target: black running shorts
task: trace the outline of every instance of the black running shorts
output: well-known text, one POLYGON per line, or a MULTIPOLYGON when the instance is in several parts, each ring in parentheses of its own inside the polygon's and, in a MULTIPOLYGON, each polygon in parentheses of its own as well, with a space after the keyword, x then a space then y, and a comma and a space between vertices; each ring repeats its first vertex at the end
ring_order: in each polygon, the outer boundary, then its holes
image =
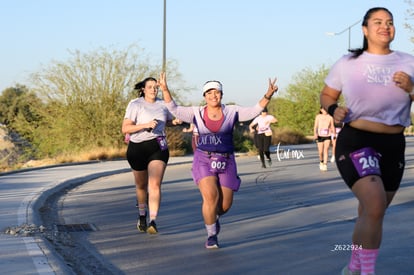
POLYGON ((402 179, 405 165, 405 138, 403 133, 397 134, 381 134, 364 131, 353 128, 347 124, 345 125, 338 135, 335 153, 336 164, 341 175, 347 185, 351 188, 358 179, 362 178, 358 172, 350 156, 350 154, 362 148, 370 147, 379 154, 379 167, 385 191, 390 191, 390 192, 398 190, 402 179))
POLYGON ((147 170, 149 162, 153 160, 160 160, 168 164, 169 156, 169 150, 162 150, 157 140, 155 139, 144 141, 145 142, 135 143, 130 141, 128 144, 127 152, 126 154, 128 162, 130 166, 133 170, 140 171, 147 170))

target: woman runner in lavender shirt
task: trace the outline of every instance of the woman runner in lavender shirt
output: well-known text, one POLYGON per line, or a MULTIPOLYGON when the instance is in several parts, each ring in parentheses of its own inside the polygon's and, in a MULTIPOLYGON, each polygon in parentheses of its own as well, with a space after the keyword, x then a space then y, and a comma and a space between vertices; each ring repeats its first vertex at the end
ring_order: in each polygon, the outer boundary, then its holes
POLYGON ((344 56, 334 64, 325 80, 325 86, 321 93, 321 104, 336 121, 345 122, 344 126, 338 135, 335 153, 336 164, 343 179, 358 200, 358 215, 352 236, 351 255, 349 264, 343 268, 342 274, 375 274, 375 264, 381 242, 383 221, 386 210, 398 190, 402 179, 405 163, 405 139, 403 134, 404 128, 410 125, 410 111, 411 103, 414 97, 414 57, 406 53, 391 50, 390 45, 394 38, 395 30, 392 13, 385 8, 377 7, 367 11, 362 22, 362 30, 364 35, 363 48, 354 50, 350 50, 350 54, 344 56), (345 106, 337 106, 338 99, 341 94, 345 97, 345 106))
POLYGON ((165 103, 171 113, 179 119, 185 122, 194 124, 198 130, 198 135, 197 148, 194 153, 194 158, 192 170, 193 179, 198 186, 203 200, 202 207, 202 212, 207 232, 207 240, 204 246, 209 249, 219 247, 217 236, 220 230, 219 216, 227 212, 230 208, 233 202, 233 193, 239 190, 241 181, 237 174, 237 169, 234 155, 233 132, 235 124, 239 121, 247 121, 253 119, 266 107, 274 93, 279 89, 276 84, 276 79, 273 80, 269 79, 269 85, 267 91, 263 97, 256 105, 249 107, 242 107, 235 105, 225 105, 221 103, 223 92, 221 83, 217 81, 209 81, 204 84, 203 89, 203 95, 206 102, 205 106, 190 107, 178 106, 174 102, 168 89, 165 73, 162 73, 159 82, 163 95, 165 103))
POLYGON ((165 129, 166 125, 172 125, 179 124, 180 120, 174 120, 171 114, 158 97, 158 86, 156 78, 148 77, 135 85, 135 89, 138 90, 138 98, 130 101, 126 109, 124 119, 122 123, 122 131, 124 135, 129 134, 128 147, 126 156, 134 177, 136 192, 137 204, 139 215, 137 225, 137 229, 141 232, 146 232, 150 234, 157 234, 158 230, 156 224, 156 220, 160 206, 161 200, 161 186, 165 171, 169 158, 169 152, 166 138, 165 129), (149 224, 147 224, 148 214, 149 210, 149 224))

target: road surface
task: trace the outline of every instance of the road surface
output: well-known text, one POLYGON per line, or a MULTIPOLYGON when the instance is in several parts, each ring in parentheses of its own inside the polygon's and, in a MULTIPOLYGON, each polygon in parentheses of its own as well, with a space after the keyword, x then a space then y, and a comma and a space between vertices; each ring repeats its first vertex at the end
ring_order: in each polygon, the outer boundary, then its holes
MULTIPOLYGON (((177 164, 168 166, 162 188, 162 202, 157 221, 159 235, 151 235, 136 230, 137 212, 132 174, 128 172, 96 179, 69 190, 54 200, 55 212, 54 223, 67 226, 60 233, 65 244, 58 247, 66 251, 66 261, 78 274, 91 272, 95 274, 299 274, 331 275, 338 274, 349 258, 352 233, 356 211, 356 201, 340 177, 334 164, 329 163, 327 173, 319 170, 316 145, 300 147, 290 147, 272 153, 273 163, 272 168, 262 169, 256 156, 239 156, 237 160, 242 183, 240 190, 236 193, 232 209, 221 218, 222 229, 219 238, 220 250, 208 250, 204 248, 206 233, 201 215, 201 197, 191 178, 191 163, 177 164), (63 232, 68 225, 90 225, 89 231, 63 232)), ((407 166, 402 185, 387 213, 384 224, 383 242, 377 262, 377 275, 404 274, 414 274, 414 219, 412 214, 414 207, 414 140, 407 137, 407 166)))

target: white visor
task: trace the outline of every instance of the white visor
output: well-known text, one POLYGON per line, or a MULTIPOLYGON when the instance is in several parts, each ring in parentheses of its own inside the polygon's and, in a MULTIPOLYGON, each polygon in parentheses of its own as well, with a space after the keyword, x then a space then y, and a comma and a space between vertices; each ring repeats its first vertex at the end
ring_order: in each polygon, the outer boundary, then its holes
POLYGON ((210 81, 206 83, 205 83, 203 87, 203 95, 208 91, 212 89, 215 89, 219 91, 222 91, 222 86, 220 82, 216 81, 210 81))

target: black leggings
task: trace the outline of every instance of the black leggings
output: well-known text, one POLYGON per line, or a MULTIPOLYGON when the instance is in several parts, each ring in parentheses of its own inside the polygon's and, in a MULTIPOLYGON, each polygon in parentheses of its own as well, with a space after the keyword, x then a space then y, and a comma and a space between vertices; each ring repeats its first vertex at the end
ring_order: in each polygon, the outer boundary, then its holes
POLYGON ((264 157, 265 155, 267 159, 270 160, 270 149, 271 140, 272 136, 267 136, 264 134, 257 134, 256 139, 256 146, 259 151, 260 158, 263 164, 264 164, 264 157))

